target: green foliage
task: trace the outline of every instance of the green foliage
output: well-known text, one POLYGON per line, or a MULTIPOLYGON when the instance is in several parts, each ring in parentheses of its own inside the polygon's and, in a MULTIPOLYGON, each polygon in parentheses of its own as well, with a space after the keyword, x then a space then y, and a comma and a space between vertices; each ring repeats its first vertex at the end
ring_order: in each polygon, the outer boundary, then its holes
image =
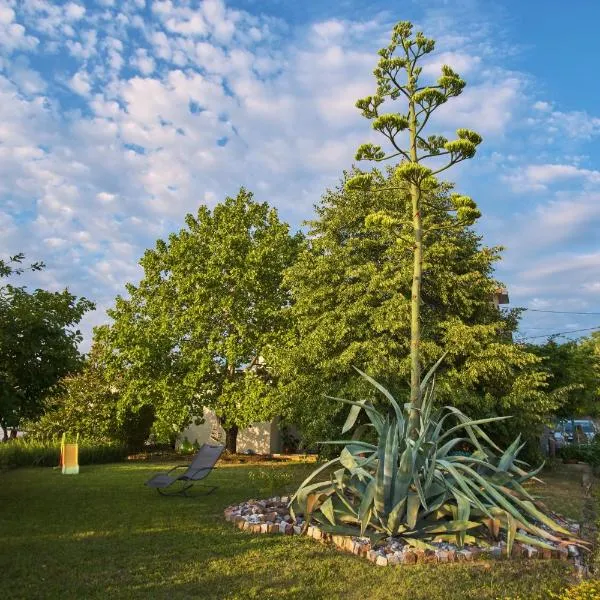
POLYGON ((559 344, 551 337, 545 345, 528 345, 527 349, 542 359, 541 367, 549 376, 549 390, 561 396, 561 404, 556 413, 559 418, 569 418, 575 416, 599 415, 600 411, 598 400, 600 396, 600 336, 596 333, 590 337, 559 344))
POLYGON ((280 309, 289 302, 288 292, 282 285, 282 272, 295 258, 302 237, 290 235, 288 225, 280 221, 275 210, 253 201, 251 194, 242 189, 235 198, 228 198, 211 211, 202 206, 196 216, 187 215, 185 228, 169 236, 168 241, 158 240, 155 249, 146 251, 141 262, 145 276, 137 286, 128 285, 129 299, 118 297, 109 314, 115 322, 111 327, 97 332, 97 336, 107 349, 106 358, 109 373, 119 379, 120 406, 134 409, 147 403, 155 408, 156 420, 153 429, 164 440, 185 427, 207 407, 213 409, 228 433, 255 421, 268 419, 277 413, 278 407, 271 399, 272 375, 262 361, 286 324, 280 309))
POLYGON ((249 479, 260 491, 261 495, 271 497, 277 493, 281 494, 286 493, 293 480, 293 476, 291 472, 286 469, 275 467, 254 469, 247 474, 249 479))
POLYGON ((123 443, 131 452, 141 450, 149 436, 154 420, 154 408, 147 403, 134 407, 120 404, 119 379, 110 377, 106 370, 104 360, 107 350, 97 341, 92 347, 81 372, 63 379, 57 391, 46 400, 44 413, 41 418, 24 426, 30 437, 40 440, 57 439, 65 433, 90 441, 101 443, 123 443))
MULTIPOLYGON (((372 193, 348 193, 344 180, 338 189, 328 191, 316 208, 317 218, 310 223, 309 243, 286 273, 286 285, 291 289, 293 302, 287 311, 294 325, 286 342, 280 346, 276 362, 281 397, 295 399, 288 407, 287 421, 297 423, 309 442, 329 438, 339 426, 340 410, 336 404, 323 402, 322 394, 346 397, 372 397, 372 392, 351 367, 367 370, 399 396, 408 391, 411 318, 412 242, 407 232, 412 228, 410 191, 394 172, 383 174, 375 171, 371 176, 372 193)), ((500 258, 501 247, 485 247, 480 236, 465 226, 457 227, 457 219, 446 208, 461 201, 448 184, 432 186, 423 197, 430 210, 424 221, 430 229, 424 251, 421 317, 424 324, 420 348, 423 364, 431 364, 445 351, 449 351, 438 380, 438 397, 477 417, 514 414, 510 431, 501 431, 504 440, 515 437, 514 429, 525 424, 527 432, 535 429, 554 408, 557 401, 543 391, 547 376, 538 370, 539 357, 512 343, 511 334, 517 327, 517 311, 499 312, 490 301, 501 284, 493 276, 494 263, 500 258)))
MULTIPOLYGON (((81 358, 77 347, 82 338, 80 332, 74 328, 86 312, 94 308, 94 304, 84 298, 78 298, 67 291, 51 292, 39 289, 29 293, 26 288, 7 284, 0 286, 0 391, 0 425, 4 430, 8 427, 18 428, 24 419, 35 419, 43 412, 44 400, 64 376, 78 370, 81 365, 81 358)), ((0 278, 20 274, 25 270, 18 266, 24 257, 20 253, 8 262, 0 261, 0 278)), ((43 263, 35 263, 29 268, 35 271, 43 268, 43 263)))
POLYGON ((365 424, 357 428, 351 439, 327 442, 343 446, 341 455, 318 468, 302 483, 292 499, 292 510, 303 513, 308 523, 313 518, 328 532, 343 534, 367 535, 376 540, 393 535, 416 547, 426 548, 429 542, 450 541, 461 547, 466 543, 484 543, 497 538, 501 529, 505 532, 508 556, 515 540, 542 547, 550 547, 547 541, 586 545, 546 515, 547 509, 529 494, 522 484, 534 477, 540 469, 528 473, 517 457, 522 447, 519 437, 503 452, 479 426, 487 423, 501 421, 504 417, 473 420, 454 407, 446 406, 436 410, 433 403, 434 385, 426 383, 435 367, 424 377, 422 385, 423 401, 419 414, 418 436, 414 437, 409 425, 410 404, 401 405, 388 390, 366 374, 360 374, 388 400, 385 409, 379 409, 369 400, 352 401, 332 398, 351 406, 342 433, 353 430, 360 413, 366 413, 368 424, 377 434, 375 444, 361 439, 365 424), (473 446, 470 456, 451 452, 465 442, 473 446), (330 480, 314 482, 315 477, 327 469, 331 473, 330 480))
POLYGON ((575 443, 566 445, 557 450, 557 456, 566 460, 573 460, 585 462, 596 468, 600 467, 600 439, 596 438, 591 443, 581 444, 577 444, 575 443))
MULTIPOLYGON (((40 441, 24 437, 0 445, 0 469, 37 466, 44 467, 58 467, 60 458, 60 440, 40 441)), ((79 454, 78 461, 80 465, 110 463, 125 460, 129 449, 123 444, 115 443, 101 443, 83 440, 79 442, 78 447, 79 454)))

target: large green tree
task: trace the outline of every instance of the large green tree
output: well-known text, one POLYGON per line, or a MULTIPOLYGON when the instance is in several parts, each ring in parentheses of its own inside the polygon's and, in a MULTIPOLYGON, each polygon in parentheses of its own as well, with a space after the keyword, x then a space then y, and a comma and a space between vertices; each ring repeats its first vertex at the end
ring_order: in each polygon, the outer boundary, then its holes
POLYGON ((592 415, 596 416, 600 414, 600 337, 597 333, 589 337, 571 341, 560 344, 553 336, 544 344, 539 345, 529 344, 527 349, 542 359, 541 368, 548 374, 549 380, 548 386, 550 391, 563 390, 563 400, 556 413, 559 418, 568 418, 576 416, 592 415))
MULTIPOLYGON (((63 377, 81 368, 81 357, 77 346, 82 339, 80 331, 75 328, 85 313, 94 308, 93 303, 84 298, 78 298, 66 290, 59 292, 51 292, 39 289, 29 293, 26 287, 8 284, 0 286, 0 425, 6 439, 8 428, 12 428, 14 433, 24 419, 35 419, 41 415, 44 409, 44 401, 63 377)), ((20 265, 24 257, 20 253, 7 261, 0 261, 0 276, 20 275, 24 270, 20 265)), ((33 263, 31 270, 43 269, 43 263, 33 263)))
MULTIPOLYGON (((408 393, 411 368, 410 353, 412 264, 412 241, 401 226, 413 214, 410 186, 392 169, 387 173, 374 173, 369 193, 348 192, 344 179, 339 187, 326 193, 316 208, 317 218, 310 223, 309 244, 286 274, 286 284, 292 290, 293 303, 287 310, 294 325, 286 345, 280 348, 277 365, 282 396, 296 399, 288 407, 288 419, 297 422, 310 440, 322 439, 338 426, 335 420, 340 405, 323 398, 323 394, 352 398, 373 396, 374 391, 352 368, 359 367, 402 397, 408 393)), ((477 416, 516 413, 518 424, 538 422, 554 408, 554 399, 544 393, 546 375, 537 369, 540 358, 511 342, 511 333, 517 327, 517 311, 500 311, 492 305, 493 294, 502 286, 493 276, 493 265, 500 257, 501 247, 484 247, 481 237, 448 210, 452 202, 452 187, 440 184, 424 192, 422 200, 429 207, 423 221, 429 233, 423 256, 423 281, 420 312, 424 323, 420 350, 425 364, 433 364, 444 351, 448 352, 436 386, 441 402, 450 403, 477 416)))
POLYGON ((28 436, 40 439, 56 439, 64 433, 81 436, 85 440, 104 443, 109 442, 117 442, 126 445, 130 451, 139 451, 147 440, 154 421, 154 411, 152 406, 146 405, 133 409, 119 402, 121 381, 107 370, 105 362, 107 351, 99 340, 103 338, 102 333, 108 326, 98 327, 98 334, 81 370, 62 379, 57 390, 46 400, 44 414, 34 422, 26 424, 28 436))
MULTIPOLYGON (((482 140, 476 132, 462 128, 456 131, 456 139, 450 140, 443 135, 430 132, 431 118, 435 111, 450 99, 462 93, 465 83, 451 67, 443 64, 438 81, 426 81, 422 76, 423 62, 435 48, 435 41, 425 37, 422 32, 413 33, 413 25, 407 21, 395 24, 390 44, 379 51, 380 58, 374 71, 377 86, 375 94, 359 100, 356 104, 364 117, 372 121, 372 127, 384 137, 389 148, 387 152, 379 145, 368 143, 361 145, 356 154, 356 160, 384 161, 391 159, 401 160, 395 171, 399 180, 407 184, 411 202, 410 216, 403 222, 395 221, 395 225, 401 225, 410 237, 412 248, 411 314, 410 387, 411 414, 408 428, 416 435, 420 420, 422 351, 421 344, 423 318, 422 311, 423 263, 428 231, 426 221, 429 210, 427 192, 437 186, 436 176, 462 161, 472 158, 482 140), (401 103, 401 111, 385 113, 381 108, 388 101, 401 103)), ((462 224, 471 225, 480 215, 475 203, 471 198, 454 193, 449 197, 446 210, 454 211, 462 224)), ((369 190, 371 178, 368 174, 358 174, 349 183, 353 189, 369 190)))
POLYGON ((121 402, 131 406, 153 405, 156 413, 155 431, 162 436, 171 436, 203 413, 203 406, 214 410, 225 430, 227 449, 235 452, 238 429, 258 420, 267 419, 277 414, 278 408, 271 398, 271 377, 267 368, 258 364, 278 337, 284 324, 281 309, 289 301, 288 292, 282 285, 282 273, 295 259, 302 237, 290 234, 289 228, 267 204, 254 202, 251 194, 242 188, 236 198, 228 198, 212 210, 202 206, 196 216, 187 215, 185 228, 156 243, 155 249, 146 251, 140 263, 145 275, 137 286, 128 285, 129 298, 117 298, 116 305, 109 313, 114 322, 108 330, 99 333, 108 347, 107 363, 112 372, 122 378, 121 402))

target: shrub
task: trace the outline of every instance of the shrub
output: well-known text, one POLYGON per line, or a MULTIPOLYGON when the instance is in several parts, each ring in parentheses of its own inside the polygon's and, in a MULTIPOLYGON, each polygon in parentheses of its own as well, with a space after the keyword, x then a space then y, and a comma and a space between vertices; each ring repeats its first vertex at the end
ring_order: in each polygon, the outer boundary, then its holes
MULTIPOLYGON (((55 467, 59 465, 60 457, 60 441, 42 442, 25 438, 0 444, 0 468, 3 469, 30 466, 36 466, 55 467)), ((125 445, 114 443, 95 443, 83 441, 79 443, 79 465, 98 464, 123 461, 127 456, 127 449, 125 445)))
POLYGON ((557 600, 597 600, 600 596, 600 581, 596 580, 587 580, 568 588, 557 594, 551 593, 550 598, 557 600))

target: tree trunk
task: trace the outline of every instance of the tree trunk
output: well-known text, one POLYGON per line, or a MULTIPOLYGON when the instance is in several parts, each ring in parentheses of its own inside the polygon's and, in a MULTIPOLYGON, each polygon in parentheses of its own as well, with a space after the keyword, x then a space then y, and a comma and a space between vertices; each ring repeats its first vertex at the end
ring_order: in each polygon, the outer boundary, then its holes
POLYGON ((17 437, 18 432, 17 428, 12 428, 10 432, 10 439, 16 439, 17 437))
POLYGON ((225 428, 226 436, 226 443, 225 441, 226 450, 231 453, 236 453, 237 449, 237 438, 239 429, 237 425, 232 425, 232 426, 225 428))
POLYGON ((1 423, 0 426, 2 430, 3 434, 3 442, 8 442, 9 440, 9 436, 8 429, 4 423, 1 423))

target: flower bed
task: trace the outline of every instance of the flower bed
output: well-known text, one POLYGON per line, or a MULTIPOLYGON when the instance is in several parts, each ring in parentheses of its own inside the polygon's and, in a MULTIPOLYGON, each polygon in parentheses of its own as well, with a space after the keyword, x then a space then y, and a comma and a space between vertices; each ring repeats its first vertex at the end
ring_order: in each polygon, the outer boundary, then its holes
MULTIPOLYGON (((504 540, 491 541, 486 547, 480 546, 466 545, 462 548, 448 542, 435 542, 427 544, 432 548, 417 548, 405 543, 399 539, 388 537, 374 546, 368 537, 333 535, 323 531, 314 523, 307 524, 302 516, 297 515, 295 520, 291 517, 288 506, 289 497, 274 497, 263 500, 249 500, 241 504, 227 507, 224 512, 225 519, 240 529, 252 533, 263 533, 293 535, 306 535, 324 543, 332 543, 340 550, 365 558, 379 566, 406 564, 464 562, 501 557, 507 555, 507 546, 504 540)), ((511 557, 572 560, 579 569, 582 563, 582 554, 576 546, 555 544, 552 550, 548 548, 539 548, 519 542, 514 542, 511 557)), ((554 517, 575 534, 579 533, 579 524, 556 516, 554 517)))

